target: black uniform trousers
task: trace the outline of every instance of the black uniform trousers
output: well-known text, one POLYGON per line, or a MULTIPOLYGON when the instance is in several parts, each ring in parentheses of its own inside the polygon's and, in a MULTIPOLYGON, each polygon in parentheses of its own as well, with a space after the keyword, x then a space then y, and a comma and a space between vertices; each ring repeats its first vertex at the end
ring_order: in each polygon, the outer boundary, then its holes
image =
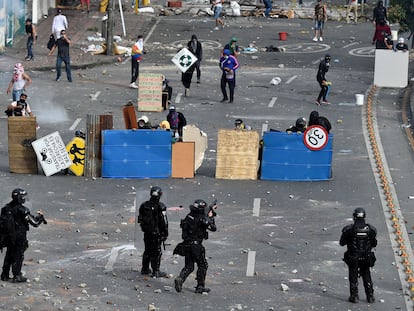
POLYGON ((197 287, 205 287, 205 280, 208 267, 207 261, 205 257, 205 249, 201 242, 195 241, 196 242, 186 243, 185 241, 185 266, 181 271, 179 276, 182 280, 183 283, 189 275, 193 272, 196 264, 197 264, 197 287))
POLYGON ((142 270, 147 271, 149 270, 150 263, 153 271, 159 271, 162 252, 161 249, 161 242, 162 244, 161 238, 159 234, 144 233, 144 243, 145 249, 143 255, 142 270))
POLYGON ((16 240, 14 243, 10 243, 7 247, 6 255, 4 259, 2 275, 6 277, 9 277, 10 266, 11 267, 14 278, 21 274, 22 267, 24 258, 24 253, 28 247, 28 242, 26 236, 26 232, 21 232, 17 234, 16 240))
POLYGON ((368 296, 372 295, 373 291, 372 278, 371 280, 370 268, 368 264, 367 260, 363 259, 363 260, 354 261, 352 264, 348 264, 349 274, 350 292, 351 296, 358 295, 358 274, 360 274, 363 281, 364 288, 367 295, 368 296))

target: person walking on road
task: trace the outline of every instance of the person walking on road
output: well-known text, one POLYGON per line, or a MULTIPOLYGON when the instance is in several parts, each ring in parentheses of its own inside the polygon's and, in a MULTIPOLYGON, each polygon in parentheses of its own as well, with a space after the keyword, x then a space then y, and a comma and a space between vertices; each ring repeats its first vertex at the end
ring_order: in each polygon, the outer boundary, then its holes
POLYGON ((321 105, 321 98, 322 100, 322 104, 330 104, 327 100, 326 96, 327 96, 330 83, 330 82, 327 81, 325 76, 329 69, 330 65, 331 56, 328 54, 326 54, 323 60, 320 62, 316 78, 321 88, 320 92, 315 103, 319 106, 321 105))
POLYGON ((359 301, 358 288, 358 276, 362 277, 367 300, 368 304, 375 302, 373 285, 370 272, 370 268, 374 266, 376 261, 375 254, 371 250, 377 246, 377 240, 376 238, 377 232, 375 227, 365 222, 366 213, 363 208, 356 208, 353 213, 354 224, 347 225, 343 228, 341 237, 339 242, 341 246, 347 246, 347 251, 345 252, 343 260, 348 265, 349 273, 349 279, 350 293, 349 302, 356 303, 359 301))
POLYGON ((322 42, 323 41, 323 37, 324 25, 327 20, 327 16, 326 5, 321 1, 323 0, 317 0, 317 3, 314 8, 314 36, 313 41, 317 42, 318 40, 322 42))
POLYGON ((33 46, 35 43, 37 39, 37 31, 36 26, 32 23, 32 19, 28 18, 25 23, 25 31, 28 37, 27 38, 27 44, 26 42, 27 48, 27 55, 25 59, 27 61, 33 60, 34 59, 33 50, 33 46))
POLYGON ((144 234, 144 243, 145 247, 142 260, 142 265, 141 274, 146 275, 151 274, 150 266, 151 264, 152 272, 152 276, 158 278, 168 276, 165 272, 160 272, 160 265, 162 253, 161 250, 161 244, 168 238, 168 225, 167 212, 165 204, 159 201, 162 195, 162 189, 156 185, 150 188, 150 199, 139 206, 138 224, 139 223, 144 234))
POLYGON ((263 2, 265 6, 265 10, 263 14, 264 17, 268 18, 270 17, 270 13, 272 10, 272 0, 263 0, 263 2))
POLYGON ((221 102, 225 102, 225 101, 229 100, 229 103, 233 103, 234 97, 235 83, 235 79, 236 71, 239 67, 239 63, 236 57, 232 56, 229 49, 224 49, 223 55, 220 59, 219 65, 222 71, 221 84, 221 88, 223 96, 221 102), (226 86, 228 83, 230 94, 230 101, 227 95, 226 86))
POLYGON ((348 2, 346 14, 346 21, 348 25, 350 23, 350 19, 349 16, 351 11, 353 11, 353 17, 354 23, 357 23, 358 15, 358 0, 349 0, 348 2))
POLYGON ((137 90, 138 86, 136 82, 139 76, 139 66, 140 62, 142 59, 142 55, 145 54, 143 35, 138 35, 137 40, 132 47, 131 56, 131 77, 130 88, 135 88, 137 90))
POLYGON ((197 61, 195 63, 195 67, 197 75, 197 82, 199 85, 201 76, 200 64, 202 59, 202 45, 195 34, 193 34, 190 41, 188 42, 187 47, 189 51, 197 57, 197 61))
POLYGON ((21 63, 17 63, 14 65, 13 76, 9 83, 6 93, 8 94, 12 93, 12 100, 15 101, 19 100, 22 93, 24 93, 31 84, 32 80, 29 75, 25 73, 24 68, 24 67, 21 63))
POLYGON ((61 30, 60 37, 52 48, 48 54, 48 56, 52 55, 57 46, 58 52, 57 51, 56 69, 57 76, 56 77, 56 81, 60 81, 61 77, 61 68, 62 62, 64 62, 66 71, 67 79, 70 83, 72 80, 70 62, 70 52, 69 54, 71 42, 68 36, 67 35, 65 30, 61 30))
POLYGON ((389 49, 389 45, 387 41, 391 36, 391 29, 389 25, 384 21, 386 20, 380 20, 376 26, 374 34, 372 41, 372 44, 375 44, 377 50, 378 49, 389 49))
POLYGON ((215 26, 214 30, 218 30, 221 28, 219 28, 220 26, 224 28, 224 23, 220 16, 221 16, 222 8, 224 0, 211 0, 213 1, 212 5, 212 9, 214 13, 215 25, 215 26))
POLYGON ((59 39, 61 35, 61 31, 63 30, 67 30, 68 28, 68 22, 66 17, 67 16, 63 15, 61 8, 57 10, 57 15, 53 18, 52 29, 52 33, 54 34, 55 38, 55 40, 59 39))
POLYGON ((202 244, 203 240, 208 239, 208 234, 207 230, 214 232, 217 230, 214 217, 216 216, 214 209, 218 206, 214 203, 214 205, 209 207, 204 200, 195 200, 193 204, 190 205, 190 212, 185 218, 181 220, 180 226, 182 229, 182 245, 185 252, 181 253, 185 256, 185 265, 178 277, 174 280, 176 292, 181 292, 183 284, 189 275, 194 271, 195 263, 197 264, 197 285, 195 291, 195 293, 201 294, 210 292, 209 288, 205 287, 205 281, 208 265, 205 255, 205 249, 202 244))
POLYGON ((374 8, 373 13, 373 21, 375 25, 379 24, 382 21, 387 22, 387 10, 385 6, 384 7, 383 2, 384 1, 380 0, 377 2, 377 6, 374 8))

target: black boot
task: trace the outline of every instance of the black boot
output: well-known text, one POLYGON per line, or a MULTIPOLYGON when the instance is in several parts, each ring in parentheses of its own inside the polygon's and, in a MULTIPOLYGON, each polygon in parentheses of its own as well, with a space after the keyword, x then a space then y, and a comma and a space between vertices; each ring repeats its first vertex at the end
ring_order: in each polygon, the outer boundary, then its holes
POLYGON ((201 285, 197 285, 196 290, 195 288, 195 293, 201 294, 210 292, 210 289, 205 287, 201 285))
POLYGON ((13 278, 13 282, 16 283, 26 282, 27 280, 28 279, 21 274, 18 275, 13 278))
POLYGON ((150 263, 150 257, 145 254, 144 253, 142 261, 142 265, 141 274, 143 275, 147 275, 151 274, 151 271, 149 267, 150 263))
POLYGON ((4 281, 10 281, 11 278, 10 278, 8 274, 6 274, 2 273, 1 276, 1 280, 4 281))
POLYGON ((371 283, 367 283, 366 285, 365 283, 365 288, 367 300, 368 303, 374 303, 375 301, 373 286, 373 284, 371 283))
POLYGON ((174 280, 175 286, 175 288, 177 292, 181 292, 182 290, 182 285, 184 282, 182 278, 178 277, 174 280))
POLYGON ((350 297, 348 299, 349 302, 354 303, 358 303, 359 299, 358 292, 358 285, 356 284, 350 284, 350 297))

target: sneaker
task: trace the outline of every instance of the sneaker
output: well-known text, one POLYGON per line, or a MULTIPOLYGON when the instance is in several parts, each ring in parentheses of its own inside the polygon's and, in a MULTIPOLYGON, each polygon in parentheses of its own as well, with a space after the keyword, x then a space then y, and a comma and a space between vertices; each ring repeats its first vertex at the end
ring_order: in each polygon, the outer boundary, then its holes
POLYGON ((59 82, 61 78, 59 77, 57 77, 55 81, 58 82, 59 82))
POLYGON ((266 17, 265 13, 262 13, 262 16, 265 17, 266 17))
POLYGON ((322 104, 326 105, 330 105, 330 102, 325 100, 324 101, 323 99, 322 104))
POLYGON ((312 40, 316 42, 318 41, 318 38, 315 36, 312 40))
POLYGON ((320 106, 321 104, 319 100, 316 100, 315 103, 317 106, 320 106))
POLYGON ((319 41, 322 42, 323 40, 322 36, 321 38, 320 36, 319 41))
POLYGON ((224 102, 228 100, 228 98, 224 98, 220 101, 223 102, 224 102))
POLYGON ((197 293, 201 294, 210 292, 210 289, 202 286, 197 286, 195 290, 195 293, 197 293))
POLYGON ((186 88, 185 91, 184 95, 185 97, 190 96, 190 89, 186 88))
POLYGON ((219 30, 219 27, 217 26, 213 29, 215 30, 219 30))
POLYGON ((128 86, 131 88, 138 89, 138 87, 135 82, 133 82, 128 86))
POLYGON ((182 291, 182 287, 183 281, 180 277, 177 277, 174 281, 175 287, 175 289, 177 292, 181 292, 182 291))

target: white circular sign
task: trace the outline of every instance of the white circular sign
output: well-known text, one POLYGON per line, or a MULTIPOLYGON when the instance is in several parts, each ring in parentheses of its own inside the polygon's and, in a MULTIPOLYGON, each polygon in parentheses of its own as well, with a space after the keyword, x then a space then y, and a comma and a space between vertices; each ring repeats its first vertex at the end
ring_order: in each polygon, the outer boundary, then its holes
POLYGON ((305 146, 309 149, 314 151, 321 150, 325 147, 328 142, 329 137, 327 132, 325 128, 319 125, 315 125, 308 127, 304 133, 303 138, 305 146))

